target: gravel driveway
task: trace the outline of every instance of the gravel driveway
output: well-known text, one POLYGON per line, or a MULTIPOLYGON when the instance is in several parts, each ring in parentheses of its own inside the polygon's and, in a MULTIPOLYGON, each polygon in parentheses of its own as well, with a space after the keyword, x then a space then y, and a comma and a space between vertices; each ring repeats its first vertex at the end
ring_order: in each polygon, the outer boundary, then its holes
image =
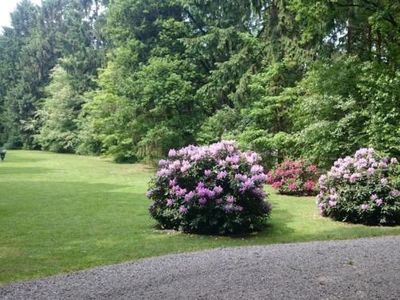
POLYGON ((185 254, 163 256, 134 262, 101 267, 74 273, 0 287, 0 299, 7 299, 226 299, 400 299, 400 236, 340 241, 317 242, 219 249, 185 254))

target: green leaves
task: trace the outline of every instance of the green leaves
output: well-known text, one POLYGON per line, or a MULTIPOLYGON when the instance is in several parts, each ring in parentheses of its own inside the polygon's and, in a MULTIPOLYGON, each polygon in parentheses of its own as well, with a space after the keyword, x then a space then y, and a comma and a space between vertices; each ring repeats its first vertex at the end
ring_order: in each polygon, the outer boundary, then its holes
POLYGON ((12 15, 12 28, 5 28, 0 41, 0 143, 13 147, 41 148, 49 150, 112 155, 118 161, 162 157, 169 147, 177 147, 192 143, 208 143, 224 138, 237 139, 242 147, 256 149, 268 160, 263 163, 270 166, 287 156, 308 158, 322 166, 327 166, 339 156, 353 152, 357 147, 369 145, 393 155, 400 155, 399 67, 400 61, 399 39, 400 7, 392 1, 384 0, 359 1, 263 0, 240 1, 178 0, 123 0, 105 1, 48 0, 39 8, 24 0, 12 15), (57 65, 65 74, 51 78, 51 71, 57 65))
POLYGON ((41 126, 39 134, 35 136, 35 140, 41 145, 43 149, 56 152, 74 152, 78 144, 78 128, 77 119, 83 102, 81 98, 73 89, 70 78, 65 70, 58 65, 53 70, 50 83, 46 88, 47 98, 45 98, 41 109, 38 114, 41 120, 41 126))

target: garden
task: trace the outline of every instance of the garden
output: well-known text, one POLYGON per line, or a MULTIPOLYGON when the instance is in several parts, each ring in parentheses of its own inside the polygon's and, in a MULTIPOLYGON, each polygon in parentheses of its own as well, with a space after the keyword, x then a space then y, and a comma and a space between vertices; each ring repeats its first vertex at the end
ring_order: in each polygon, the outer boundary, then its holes
MULTIPOLYGON (((116 164, 102 158, 33 151, 9 151, 0 168, 0 236, 2 243, 0 250, 0 283, 6 283, 79 270, 100 265, 110 264, 153 256, 222 247, 258 245, 319 240, 346 239, 375 236, 400 234, 400 226, 368 226, 337 221, 321 216, 315 196, 284 195, 269 185, 263 187, 267 195, 258 194, 271 205, 261 206, 260 213, 268 218, 266 224, 259 224, 257 217, 253 223, 245 221, 248 230, 251 224, 262 225, 262 230, 235 234, 196 234, 190 232, 196 230, 191 215, 200 209, 194 201, 193 207, 188 206, 188 212, 182 209, 178 198, 173 198, 174 204, 170 207, 166 201, 161 207, 168 208, 179 223, 169 226, 170 214, 156 214, 158 210, 152 209, 152 215, 159 220, 168 217, 163 230, 149 214, 150 201, 146 195, 151 181, 151 194, 158 181, 153 179, 167 176, 146 164, 116 164), (190 233, 169 229, 175 227, 184 229, 190 233)), ((237 214, 244 212, 252 199, 240 196, 231 203, 228 197, 246 187, 244 178, 240 177, 237 186, 227 188, 224 182, 216 181, 222 186, 220 207, 214 205, 211 199, 203 205, 212 211, 218 210, 233 214, 234 218, 220 219, 227 230, 236 229, 237 214), (237 205, 243 205, 243 210, 238 209, 237 205)), ((239 169, 228 169, 226 176, 213 168, 211 174, 200 173, 203 181, 207 175, 212 177, 196 191, 207 196, 211 182, 229 177, 239 170, 249 177, 260 176, 260 168, 255 166, 257 157, 249 152, 239 153, 237 149, 231 149, 237 154, 249 159, 251 163, 247 165, 247 160, 239 165, 239 169)), ((377 199, 357 199, 354 205, 359 217, 381 215, 384 206, 391 207, 393 200, 388 189, 380 184, 375 192, 377 199), (357 208, 365 202, 372 207, 369 214, 357 208), (379 204, 378 198, 388 202, 379 204)), ((183 151, 172 152, 169 160, 188 155, 188 150, 198 155, 198 149, 187 149, 183 151)), ((328 207, 326 193, 322 192, 319 202, 328 207)), ((160 188, 169 189, 169 178, 161 181, 160 188)), ((197 185, 182 182, 183 189, 192 186, 196 190, 197 185)), ((326 214, 335 218, 343 216, 327 210, 326 214)), ((242 194, 251 193, 261 186, 257 185, 242 194)), ((234 164, 237 158, 230 156, 228 160, 230 165, 234 164)), ((347 201, 339 206, 340 200, 336 199, 338 208, 348 206, 347 201)), ((161 170, 170 165, 163 160, 161 170)), ((361 222, 378 219, 356 219, 361 222)), ((337 189, 337 193, 351 193, 337 189)), ((381 167, 377 167, 377 173, 381 172, 381 167)), ((219 152, 218 147, 210 149, 219 152)), ((176 186, 182 183, 178 178, 176 186)), ((174 188, 175 196, 178 188, 174 188)), ((156 197, 148 194, 152 199, 156 197)), ((197 169, 192 172, 201 172, 197 169)))
POLYGON ((220 1, 180 0, 63 0, 20 0, 11 13, 9 23, 0 30, 0 284, 159 255, 223 247, 340 239, 400 234, 400 5, 388 0, 329 1, 283 0, 220 1))

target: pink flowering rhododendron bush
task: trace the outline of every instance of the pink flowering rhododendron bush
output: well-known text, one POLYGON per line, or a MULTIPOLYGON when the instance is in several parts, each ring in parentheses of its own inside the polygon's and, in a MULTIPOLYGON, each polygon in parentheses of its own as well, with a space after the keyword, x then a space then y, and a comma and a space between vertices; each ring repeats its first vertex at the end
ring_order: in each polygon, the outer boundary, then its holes
POLYGON ((270 171, 267 176, 267 182, 272 185, 272 187, 278 190, 280 194, 297 195, 317 195, 317 189, 318 171, 316 166, 307 162, 303 161, 297 161, 285 160, 285 161, 277 165, 276 168, 270 171))
POLYGON ((158 221, 162 228, 181 230, 187 232, 222 234, 241 233, 261 230, 271 209, 270 205, 266 201, 266 195, 263 190, 263 186, 266 180, 266 176, 263 172, 263 167, 258 164, 260 159, 256 152, 242 152, 238 150, 234 142, 223 141, 209 146, 190 146, 177 150, 169 150, 168 160, 160 160, 157 174, 147 195, 153 202, 150 208, 151 215, 158 221))
POLYGON ((332 218, 336 220, 357 223, 372 225, 391 225, 400 224, 400 201, 399 166, 396 158, 386 158, 382 157, 371 148, 368 149, 364 148, 357 151, 353 157, 347 157, 336 161, 329 172, 325 175, 322 175, 319 180, 320 192, 317 197, 317 201, 321 214, 332 218))

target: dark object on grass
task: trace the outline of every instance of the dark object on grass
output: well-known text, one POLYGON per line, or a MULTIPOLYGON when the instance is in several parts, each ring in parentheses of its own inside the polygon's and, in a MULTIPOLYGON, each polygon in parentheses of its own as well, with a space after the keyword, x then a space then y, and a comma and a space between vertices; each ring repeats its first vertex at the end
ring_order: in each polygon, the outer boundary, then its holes
POLYGON ((5 157, 7 151, 5 149, 1 149, 0 152, 0 157, 1 161, 4 161, 5 157))

